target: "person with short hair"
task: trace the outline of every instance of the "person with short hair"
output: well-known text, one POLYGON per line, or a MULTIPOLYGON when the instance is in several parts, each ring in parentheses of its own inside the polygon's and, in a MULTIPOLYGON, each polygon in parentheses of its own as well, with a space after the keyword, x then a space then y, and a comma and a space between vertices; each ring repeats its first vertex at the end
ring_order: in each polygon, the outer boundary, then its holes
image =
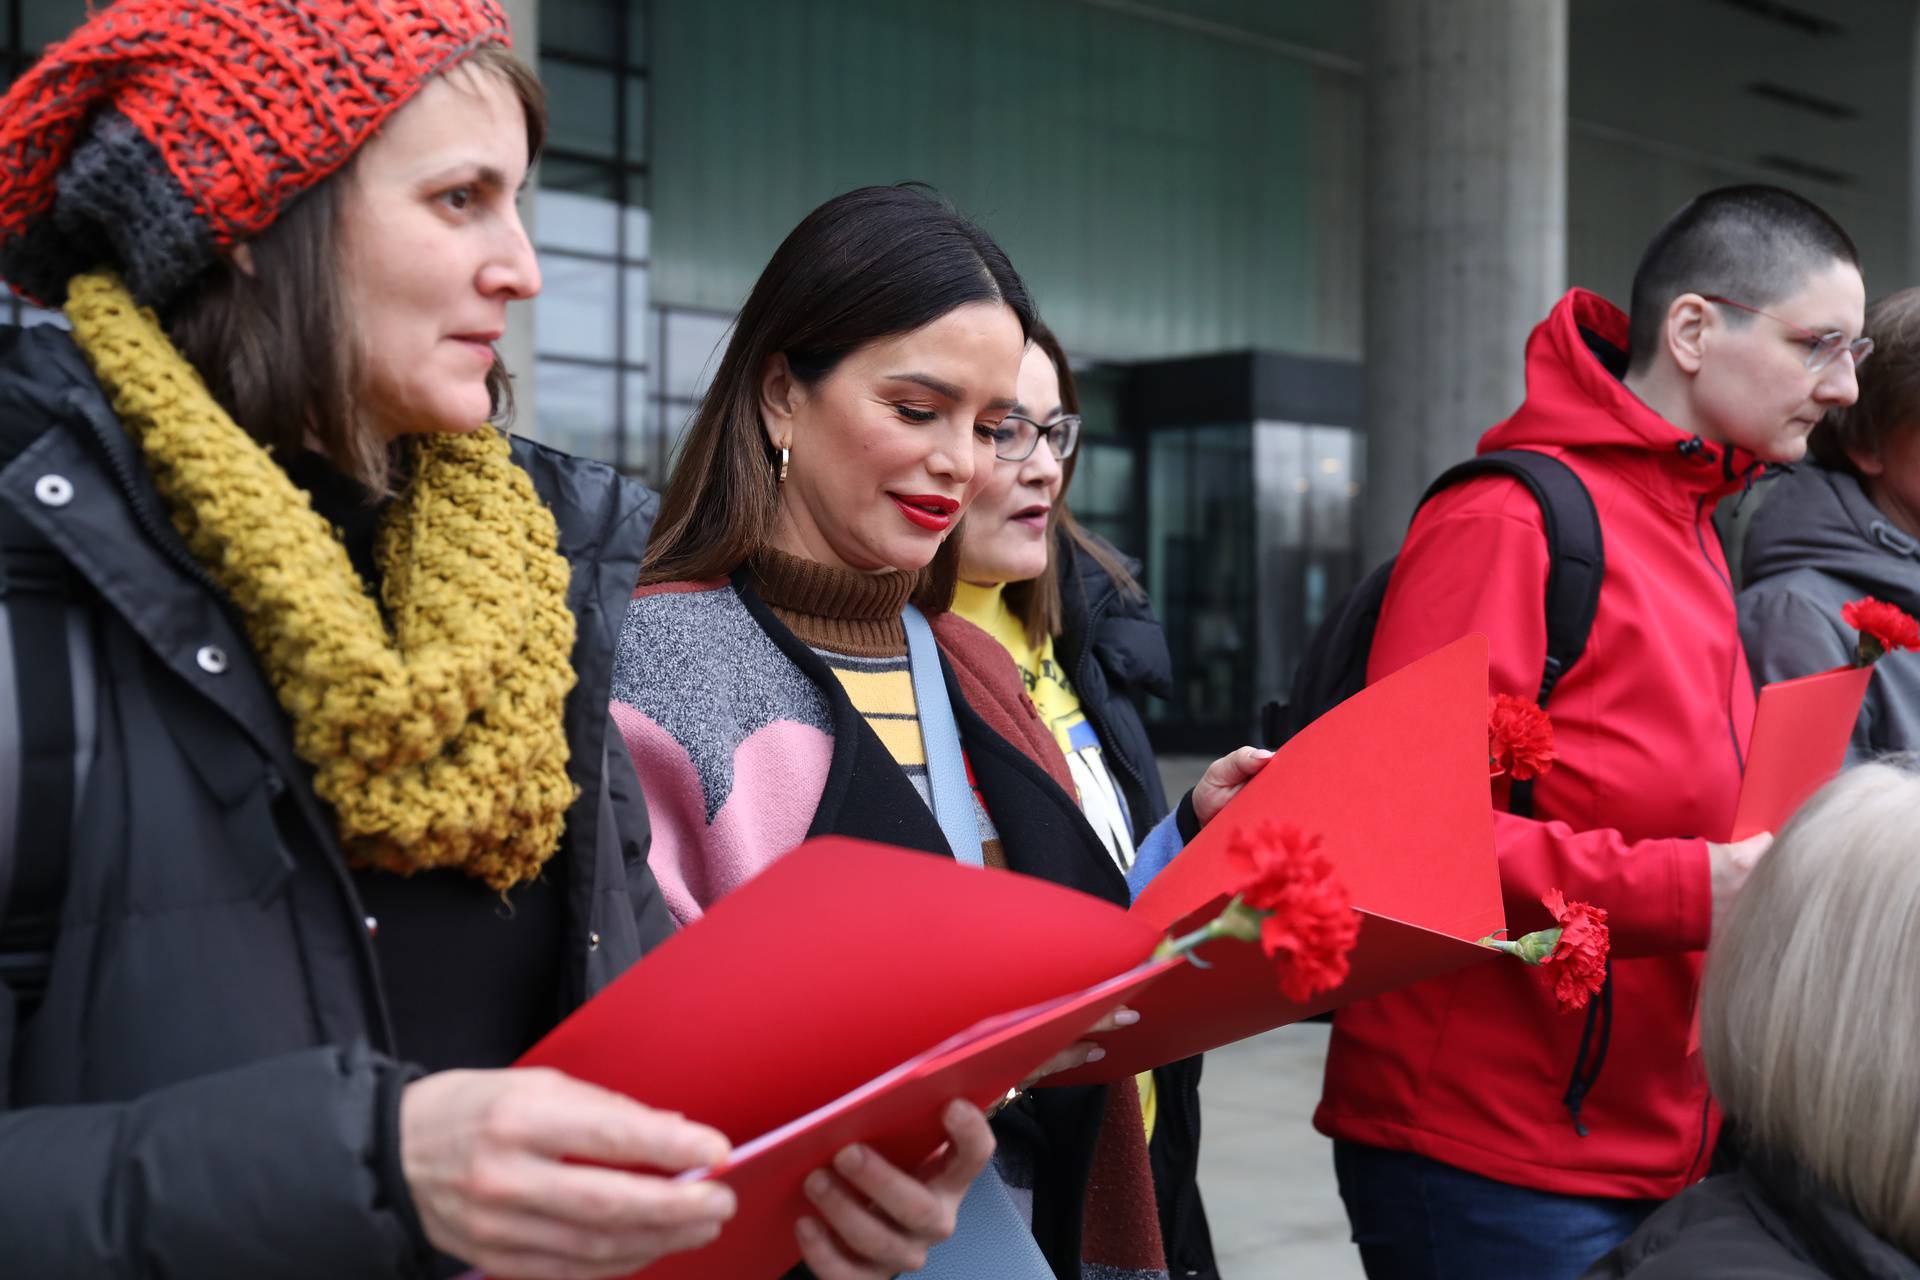
POLYGON ((1743 1137, 1740 1168, 1695 1184, 1659 1209, 1628 1239, 1587 1273, 1590 1280, 1763 1280, 1821 1276, 1852 1280, 1920 1276, 1920 1020, 1914 1016, 1914 975, 1920 971, 1920 859, 1914 858, 1913 832, 1920 823, 1920 777, 1913 756, 1853 768, 1825 787, 1790 821, 1751 878, 1709 947, 1700 1001, 1700 1053, 1713 1094, 1743 1137))
MULTIPOLYGON (((1739 605, 1741 632, 1756 683, 1764 685, 1846 665, 1852 658, 1858 635, 1841 617, 1846 603, 1869 595, 1920 616, 1920 420, 1920 289, 1907 289, 1879 300, 1867 309, 1865 334, 1875 343, 1872 370, 1861 378, 1860 399, 1827 415, 1810 436, 1810 461, 1769 483, 1746 531, 1739 605)), ((1882 753, 1920 749, 1920 654, 1895 652, 1878 661, 1848 748, 1848 761, 1857 764, 1882 753)))
MULTIPOLYGON (((1701 949, 1771 837, 1714 844, 1731 826, 1755 704, 1725 562, 1710 519, 1716 502, 1768 463, 1795 461, 1823 412, 1854 401, 1865 297, 1856 251, 1844 231, 1812 203, 1779 188, 1746 185, 1707 192, 1686 204, 1653 236, 1634 279, 1631 317, 1588 291, 1573 289, 1530 336, 1526 402, 1478 447, 1538 449, 1571 467, 1594 500, 1604 545, 1604 577, 1584 654, 1547 686, 1558 762, 1532 786, 1530 813, 1495 812, 1495 845, 1511 934, 1550 924, 1539 898, 1551 888, 1608 910, 1613 943, 1609 982, 1582 1017, 1558 1014, 1549 984, 1521 965, 1482 964, 1342 1009, 1336 1018, 1316 1126, 1335 1140, 1335 1167, 1363 1263, 1373 1280, 1509 1273, 1571 1278, 1708 1166, 1719 1123, 1686 1050, 1701 949)), ((1489 637, 1492 689, 1533 701, 1547 681, 1544 514, 1518 481, 1498 475, 1447 488, 1418 510, 1392 573, 1370 654, 1374 681, 1470 632, 1489 637)))
MULTIPOLYGON (((496 351, 509 305, 537 294, 541 273, 517 209, 547 122, 539 81, 508 52, 509 26, 495 0, 119 0, 55 45, 0 98, 0 277, 72 325, 0 328, 0 531, 8 572, 0 619, 0 705, 0 1260, 8 1276, 430 1277, 478 1267, 500 1280, 622 1276, 713 1240, 736 1209, 729 1188, 672 1176, 728 1157, 719 1132, 564 1075, 510 1065, 673 928, 646 859, 647 816, 607 703, 616 619, 630 596, 656 500, 606 467, 506 436, 507 376, 496 351), (39 693, 71 678, 71 732, 52 801, 18 761, 39 693), (58 582, 51 649, 41 608, 22 588, 58 582), (44 993, 18 979, 41 964, 44 993)), ((826 1205, 821 1218, 842 1239, 820 1280, 878 1280, 943 1238, 957 1195, 896 1172, 859 1206, 826 1205)), ((977 1113, 954 1125, 960 1163, 985 1161, 992 1139, 977 1113)))

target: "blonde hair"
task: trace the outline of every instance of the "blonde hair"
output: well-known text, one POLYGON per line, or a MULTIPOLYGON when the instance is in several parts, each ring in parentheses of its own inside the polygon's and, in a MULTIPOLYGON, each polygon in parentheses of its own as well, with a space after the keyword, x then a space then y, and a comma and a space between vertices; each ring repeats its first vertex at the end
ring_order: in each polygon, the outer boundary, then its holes
POLYGON ((1914 842, 1920 819, 1920 758, 1908 756, 1854 768, 1821 790, 1791 821, 1752 875, 1709 950, 1701 1002, 1702 1051, 1711 1087, 1726 1111, 1755 1143, 1796 1159, 1818 1180, 1843 1198, 1873 1231, 1913 1256, 1920 1256, 1920 979, 1920 861, 1914 842))

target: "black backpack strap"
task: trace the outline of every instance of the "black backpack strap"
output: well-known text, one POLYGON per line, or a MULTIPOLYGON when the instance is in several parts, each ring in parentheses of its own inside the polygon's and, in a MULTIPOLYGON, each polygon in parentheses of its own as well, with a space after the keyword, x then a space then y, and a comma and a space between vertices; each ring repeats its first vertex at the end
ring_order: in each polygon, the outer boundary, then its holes
MULTIPOLYGON (((1597 511, 1588 490, 1575 472, 1559 459, 1533 450, 1514 449, 1487 453, 1458 464, 1437 478, 1422 497, 1422 504, 1444 488, 1478 476, 1501 475, 1516 479, 1528 489, 1542 511, 1549 558, 1545 598, 1547 649, 1536 702, 1544 707, 1557 683, 1584 651, 1598 607, 1604 571, 1604 547, 1597 511)), ((1515 782, 1510 789, 1510 812, 1531 816, 1531 783, 1515 782)))
POLYGON ((0 609, 9 638, 15 723, 0 727, 0 741, 15 738, 18 762, 16 814, 10 824, 0 823, 0 977, 21 1004, 33 1004, 43 988, 65 885, 74 810, 77 734, 67 628, 69 603, 74 597, 67 563, 26 521, 0 503, 0 609))

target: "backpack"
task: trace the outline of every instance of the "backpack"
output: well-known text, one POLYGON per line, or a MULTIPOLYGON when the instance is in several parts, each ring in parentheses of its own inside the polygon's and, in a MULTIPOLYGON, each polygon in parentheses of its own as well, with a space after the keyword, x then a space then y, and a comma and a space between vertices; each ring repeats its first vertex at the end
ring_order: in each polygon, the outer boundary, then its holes
MULTIPOLYGON (((1529 449, 1494 451, 1457 464, 1436 479, 1421 498, 1421 505, 1448 487, 1477 476, 1506 475, 1523 483, 1543 512, 1550 565, 1545 593, 1548 646, 1536 702, 1544 707, 1558 681, 1583 653, 1596 612, 1604 569, 1603 543, 1597 513, 1586 487, 1572 469, 1555 458, 1529 449)), ((1337 602, 1315 631, 1293 679, 1287 704, 1269 703, 1262 712, 1262 734, 1268 747, 1278 747, 1314 720, 1364 687, 1373 639, 1396 558, 1384 562, 1337 602)), ((1531 817, 1531 781, 1511 785, 1509 811, 1531 817)))

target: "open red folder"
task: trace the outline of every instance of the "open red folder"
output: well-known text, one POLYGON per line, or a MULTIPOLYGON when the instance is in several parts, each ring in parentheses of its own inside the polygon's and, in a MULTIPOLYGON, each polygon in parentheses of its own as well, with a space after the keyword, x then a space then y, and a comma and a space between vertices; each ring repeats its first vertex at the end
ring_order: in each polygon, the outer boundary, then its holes
POLYGON ((711 1246, 654 1263, 645 1280, 773 1279, 797 1260, 793 1221, 810 1210, 801 1182, 848 1142, 867 1142, 901 1167, 915 1167, 940 1145, 939 1112, 955 1096, 986 1104, 1123 1003, 1143 1012, 1142 1022, 1106 1041, 1127 1067, 1074 1079, 1112 1079, 1495 954, 1471 941, 1502 927, 1486 766, 1486 642, 1471 636, 1360 693, 1297 736, 1127 910, 1039 880, 843 838, 807 841, 630 969, 530 1051, 522 1065, 545 1065, 718 1127, 737 1145, 730 1164, 708 1173, 735 1188, 741 1210, 711 1246), (1149 959, 1170 927, 1225 903, 1223 848, 1233 827, 1267 815, 1322 833, 1364 919, 1347 984, 1303 1007, 1283 1001, 1271 965, 1254 945, 1225 941, 1202 949, 1211 969, 1149 959))
POLYGON ((1778 830, 1807 799, 1840 770, 1873 672, 1870 667, 1845 667, 1764 686, 1760 693, 1730 840, 1737 841, 1759 833, 1778 830))
POLYGON ((1106 1058, 1057 1080, 1061 1083, 1111 1081, 1496 955, 1476 941, 1506 926, 1494 850, 1487 759, 1487 641, 1472 634, 1372 685, 1299 732, 1139 896, 1130 913, 1157 932, 1181 934, 1213 918, 1229 898, 1226 848, 1236 831, 1272 816, 1324 837, 1324 848, 1363 919, 1347 982, 1302 1004, 1281 995, 1270 963, 1256 947, 1221 939, 1198 950, 1211 969, 1180 968, 1128 1002, 1142 1017, 1138 1025, 1101 1038, 1106 1058))

